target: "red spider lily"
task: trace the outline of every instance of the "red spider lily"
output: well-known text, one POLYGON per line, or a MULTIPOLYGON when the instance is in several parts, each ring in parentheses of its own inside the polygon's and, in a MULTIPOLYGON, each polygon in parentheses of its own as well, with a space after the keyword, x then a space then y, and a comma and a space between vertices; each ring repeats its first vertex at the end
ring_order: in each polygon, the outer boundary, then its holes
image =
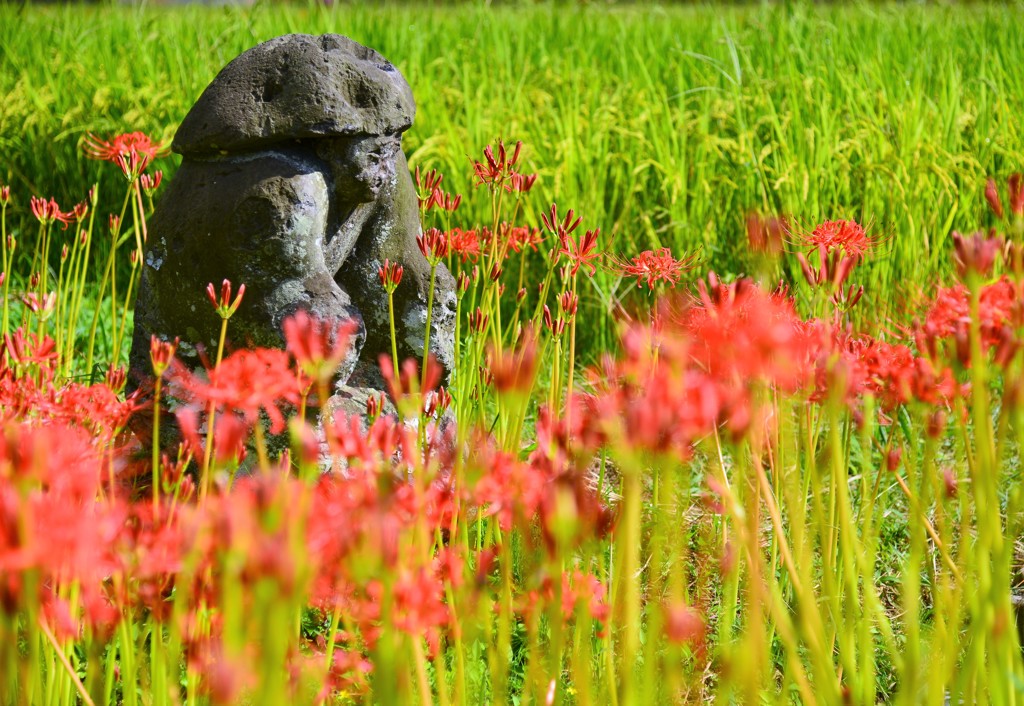
POLYGON ((359 651, 336 648, 332 656, 332 662, 327 677, 327 682, 317 697, 317 703, 326 703, 331 694, 338 693, 343 693, 356 696, 364 694, 369 690, 370 684, 368 678, 373 669, 373 664, 359 651))
POLYGON ((141 174, 139 181, 143 189, 150 195, 158 189, 162 182, 162 170, 156 170, 152 176, 148 174, 141 174))
POLYGON ((503 224, 502 236, 507 238, 512 250, 517 253, 529 248, 536 252, 538 246, 543 240, 540 234, 540 228, 531 228, 523 226, 519 227, 511 226, 503 224))
POLYGON ((429 393, 425 396, 424 407, 424 411, 427 416, 442 416, 450 406, 453 400, 452 396, 447 389, 441 387, 435 392, 429 393))
POLYGON ((376 419, 383 412, 386 402, 386 397, 384 393, 380 393, 379 395, 372 395, 367 398, 366 403, 366 412, 367 416, 371 421, 376 419))
POLYGON ((384 289, 390 294, 393 293, 401 281, 404 273, 404 268, 397 263, 393 263, 386 259, 383 264, 378 270, 378 276, 384 289))
POLYGON ((51 292, 45 295, 41 299, 35 292, 31 292, 23 296, 22 301, 31 312, 45 319, 53 312, 56 302, 56 292, 51 292))
POLYGON ((689 353, 701 367, 720 379, 733 380, 763 379, 771 381, 785 389, 793 390, 809 378, 809 365, 821 340, 821 332, 814 327, 805 326, 797 316, 792 301, 782 296, 766 293, 750 280, 743 280, 731 285, 722 285, 712 273, 708 276, 709 288, 699 281, 700 305, 687 309, 682 318, 683 328, 696 346, 689 353))
POLYGON ((437 228, 430 228, 416 237, 417 244, 421 252, 432 267, 436 267, 448 254, 449 242, 445 234, 437 228))
POLYGON ((447 233, 450 252, 460 257, 462 262, 472 259, 474 263, 481 253, 481 241, 478 231, 474 229, 464 230, 460 228, 454 228, 447 233))
POLYGON ((185 393, 190 394, 205 408, 210 402, 222 410, 234 411, 242 415, 249 426, 258 422, 260 411, 264 411, 270 419, 272 433, 278 433, 284 429, 285 421, 278 405, 282 403, 296 405, 300 402, 300 392, 295 372, 290 366, 288 353, 280 349, 237 350, 224 359, 219 365, 208 372, 208 381, 204 381, 180 367, 174 370, 173 380, 185 393))
MULTIPOLYGON (((965 364, 969 363, 970 293, 963 284, 950 287, 940 288, 926 314, 925 319, 914 334, 922 354, 932 360, 938 360, 938 346, 941 341, 950 341, 955 345, 957 357, 965 364)), ((1020 324, 1021 312, 1015 287, 1011 281, 1004 277, 981 288, 979 295, 979 323, 982 348, 986 350, 1003 345, 1008 339, 1012 341, 1015 328, 1020 324)))
POLYGON ((0 207, 6 208, 10 202, 10 186, 2 186, 0 189, 0 207))
POLYGON ((50 370, 57 362, 59 355, 56 349, 56 342, 51 338, 45 335, 41 338, 34 333, 26 333, 20 328, 11 334, 6 334, 4 338, 4 359, 7 365, 37 365, 44 370, 50 370))
POLYGON ((518 461, 509 454, 494 449, 488 444, 484 444, 478 459, 480 467, 486 471, 476 484, 473 493, 475 500, 485 511, 488 516, 496 517, 503 531, 511 530, 514 521, 518 518, 528 521, 535 517, 544 495, 547 478, 543 473, 529 464, 518 461))
POLYGON ((110 214, 108 218, 108 227, 112 235, 115 237, 119 234, 121 225, 121 221, 120 216, 114 214, 110 214))
POLYGON ((510 177, 508 187, 510 191, 522 193, 527 193, 532 189, 538 178, 538 174, 534 174, 526 175, 518 173, 513 173, 510 177))
POLYGON ((572 573, 571 578, 567 572, 563 573, 563 602, 562 607, 563 615, 568 621, 576 606, 584 607, 587 613, 592 619, 602 623, 606 622, 610 614, 610 607, 607 602, 607 589, 598 577, 577 570, 572 573))
POLYGON ((75 205, 69 213, 65 214, 71 220, 73 220, 80 224, 84 221, 89 209, 89 205, 88 201, 84 201, 75 205))
POLYGON ((389 355, 381 354, 379 361, 382 373, 392 398, 396 403, 417 392, 426 393, 436 388, 440 382, 443 368, 432 353, 427 357, 426 372, 422 389, 419 385, 419 367, 415 359, 407 359, 401 364, 399 378, 395 379, 393 365, 389 355))
POLYGON ((503 140, 498 139, 497 144, 498 152, 496 156, 493 147, 489 144, 484 150, 484 162, 475 161, 473 167, 475 176, 478 180, 477 186, 486 185, 491 189, 502 187, 511 192, 511 186, 506 182, 516 173, 514 168, 518 161, 522 147, 522 141, 517 141, 512 156, 508 156, 503 140))
MULTIPOLYGON (((1014 173, 1007 178, 1007 187, 1010 209, 1010 213, 1017 216, 1024 216, 1024 176, 1020 173, 1014 173)), ((1001 219, 1005 217, 1005 213, 995 180, 991 177, 987 179, 984 195, 990 207, 997 218, 1001 219)))
POLYGON ((548 306, 544 304, 543 311, 543 321, 545 326, 553 336, 560 337, 564 332, 566 325, 566 321, 560 317, 554 318, 553 320, 551 312, 548 306))
POLYGON ((581 267, 588 269, 592 277, 596 272, 596 266, 593 262, 601 255, 595 251, 600 229, 586 231, 584 235, 577 240, 567 234, 561 238, 561 246, 558 252, 559 257, 563 255, 569 260, 571 268, 571 274, 574 278, 581 267))
POLYGON ((295 359, 298 366, 304 373, 323 384, 333 376, 349 352, 351 335, 355 332, 357 325, 353 320, 334 322, 324 321, 314 317, 304 310, 300 310, 285 320, 283 326, 287 349, 295 359))
POLYGON ((232 288, 232 284, 228 279, 224 279, 221 286, 220 297, 219 298, 212 282, 208 284, 206 291, 209 300, 220 317, 225 320, 230 319, 237 310, 243 298, 246 288, 244 283, 239 286, 237 295, 233 301, 231 300, 232 288))
POLYGON ((857 264, 859 258, 841 253, 837 250, 830 251, 823 245, 817 248, 819 265, 816 270, 802 253, 796 253, 796 257, 799 263, 805 279, 811 287, 823 286, 830 289, 837 290, 841 288, 855 265, 857 264))
POLYGON ((423 211, 429 211, 435 207, 439 209, 450 213, 456 211, 462 200, 462 195, 454 195, 445 192, 436 186, 422 206, 423 211))
POLYGON ((470 314, 468 323, 471 332, 482 333, 487 327, 489 320, 489 315, 484 313, 479 306, 475 311, 470 314))
POLYGON ((113 392, 120 392, 125 386, 127 379, 127 370, 123 367, 118 367, 111 363, 105 375, 105 383, 113 392))
POLYGON ((1020 173, 1013 173, 1008 179, 1008 188, 1010 200, 1010 212, 1018 216, 1024 216, 1024 176, 1020 173))
POLYGON ((165 146, 155 142, 143 132, 122 133, 109 140, 103 140, 90 133, 86 138, 84 150, 89 158, 116 163, 130 179, 138 178, 152 160, 166 153, 165 146))
POLYGON ((954 246, 954 260, 960 277, 966 277, 968 272, 972 272, 983 278, 988 277, 991 273, 997 257, 1003 251, 1004 243, 1000 237, 990 237, 979 231, 970 236, 964 236, 956 231, 952 235, 954 246))
POLYGON ((427 202, 432 196, 435 191, 439 189, 444 177, 438 170, 432 169, 428 172, 422 174, 418 164, 414 172, 415 182, 417 189, 419 208, 424 211, 427 202))
POLYGON ((109 140, 103 140, 92 134, 88 134, 85 140, 85 153, 89 158, 105 161, 116 162, 118 157, 127 155, 134 151, 145 155, 151 160, 161 156, 165 153, 165 146, 155 142, 143 132, 137 131, 129 133, 120 134, 109 140))
MULTIPOLYGON (((367 430, 363 430, 363 421, 356 415, 348 416, 338 411, 330 420, 325 431, 328 438, 334 441, 334 452, 349 461, 349 470, 358 469, 374 475, 383 462, 389 463, 398 451, 399 443, 399 429, 396 421, 392 416, 380 415, 372 422, 367 430)), ((358 492, 369 493, 371 489, 365 488, 358 492)), ((377 492, 374 479, 373 494, 377 492)), ((359 479, 349 476, 354 481, 359 479)))
MULTIPOLYGON (((248 438, 248 427, 245 421, 234 414, 228 413, 218 418, 214 430, 214 438, 213 455, 215 462, 219 464, 240 463, 244 460, 247 454, 246 442, 248 438)), ((193 452, 196 459, 200 457, 193 452)))
POLYGON ((488 356, 488 367, 492 374, 494 387, 501 393, 526 393, 532 388, 537 368, 537 347, 536 337, 532 330, 528 328, 521 340, 518 348, 512 351, 497 350, 491 347, 488 356))
POLYGON ((989 177, 987 180, 984 195, 990 207, 999 220, 1004 217, 1004 210, 998 192, 996 183, 994 178, 989 177))
POLYGON ((560 294, 559 301, 562 312, 565 314, 567 319, 572 319, 576 314, 578 307, 579 298, 574 292, 567 291, 560 294))
POLYGON ((772 216, 764 217, 753 211, 747 214, 746 225, 749 245, 753 251, 765 253, 772 256, 782 253, 785 236, 790 230, 786 218, 772 216))
POLYGON ((664 606, 666 639, 675 644, 688 645, 698 651, 703 651, 706 629, 705 621, 697 609, 684 603, 669 603, 664 606))
POLYGON ((863 227, 854 221, 850 220, 835 220, 824 222, 815 227, 811 233, 804 238, 805 243, 815 249, 823 246, 828 253, 838 250, 842 250, 844 254, 853 258, 860 258, 867 254, 875 245, 874 241, 867 235, 863 227))
POLYGON ((42 225, 47 226, 56 221, 63 223, 65 227, 70 223, 74 216, 74 211, 65 213, 61 210, 55 199, 51 198, 48 200, 33 196, 30 200, 31 209, 33 214, 42 225))
POLYGON ((441 581, 425 568, 414 572, 403 572, 392 587, 393 609, 392 619, 396 628, 417 639, 425 638, 431 655, 436 655, 440 648, 441 629, 447 627, 451 619, 449 609, 444 600, 445 589, 441 581))
POLYGON ((234 302, 231 301, 232 285, 228 279, 224 279, 222 283, 219 299, 213 283, 208 283, 206 290, 205 289, 209 301, 222 319, 229 319, 237 309, 240 304, 245 292, 245 286, 243 283, 239 289, 238 294, 234 302))
POLYGON ((557 211, 557 205, 553 203, 549 212, 541 214, 541 219, 544 226, 548 231, 558 236, 561 240, 574 231, 581 224, 582 216, 574 217, 574 210, 569 208, 561 222, 558 220, 557 211))
POLYGON ((674 287, 683 273, 692 268, 697 255, 692 255, 686 258, 675 259, 668 248, 662 248, 656 251, 647 250, 627 260, 621 259, 614 262, 614 269, 616 273, 626 277, 636 277, 638 287, 642 287, 646 284, 647 288, 653 291, 655 283, 664 282, 674 287))
POLYGON ((816 401, 838 397, 853 405, 862 395, 870 395, 878 399, 883 410, 891 410, 914 399, 931 405, 947 403, 955 397, 958 391, 950 369, 936 370, 928 360, 916 357, 908 346, 884 342, 864 335, 852 336, 840 331, 834 331, 831 346, 823 346, 818 363, 817 388, 811 398, 816 401))
POLYGON ((179 343, 177 336, 173 342, 167 342, 160 340, 154 333, 151 337, 150 356, 155 376, 160 377, 167 370, 170 365, 179 343))

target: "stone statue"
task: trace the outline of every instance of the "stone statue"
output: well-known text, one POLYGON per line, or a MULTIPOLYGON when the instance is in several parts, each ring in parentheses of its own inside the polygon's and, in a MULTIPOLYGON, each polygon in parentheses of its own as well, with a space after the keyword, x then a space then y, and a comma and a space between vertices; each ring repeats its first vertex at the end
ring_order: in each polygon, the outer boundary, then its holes
MULTIPOLYGON (((200 349, 215 352, 220 324, 205 295, 206 285, 228 279, 247 288, 243 303, 229 323, 228 336, 233 346, 283 347, 282 321, 300 308, 327 320, 353 319, 359 324, 350 355, 339 372, 338 384, 382 389, 377 355, 391 350, 387 298, 376 273, 385 258, 403 265, 405 274, 394 296, 399 357, 422 357, 430 268, 415 242, 420 230, 416 192, 401 145, 401 134, 411 126, 416 109, 410 88, 396 68, 376 52, 342 36, 293 34, 276 38, 246 51, 226 66, 203 93, 180 126, 171 148, 183 156, 182 164, 151 219, 136 310, 131 365, 136 380, 149 377, 149 337, 180 338, 179 357, 192 369, 200 368, 200 349)), ((455 295, 452 275, 442 266, 437 270, 430 349, 449 371, 453 364, 455 295)))

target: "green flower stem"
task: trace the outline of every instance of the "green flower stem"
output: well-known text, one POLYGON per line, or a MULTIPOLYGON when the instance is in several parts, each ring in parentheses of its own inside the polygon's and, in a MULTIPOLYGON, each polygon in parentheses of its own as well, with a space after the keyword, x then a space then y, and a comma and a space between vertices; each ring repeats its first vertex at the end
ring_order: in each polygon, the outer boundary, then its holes
POLYGON ((10 267, 14 248, 12 247, 9 253, 7 243, 6 216, 7 205, 3 204, 0 208, 0 248, 2 246, 4 279, 2 330, 0 330, 0 335, 6 336, 8 332, 9 308, 9 284, 12 274, 10 267))
MULTIPOLYGON (((86 359, 86 370, 91 382, 95 347, 95 338, 102 307, 102 301, 106 290, 108 279, 112 280, 115 267, 116 250, 120 241, 117 233, 112 233, 111 244, 111 249, 107 260, 107 264, 100 285, 100 289, 96 301, 93 319, 90 329, 89 341, 86 359)), ((124 226, 124 218, 132 192, 130 186, 124 199, 119 217, 122 229, 124 226)))
MULTIPOLYGON (((396 385, 399 378, 399 364, 397 350, 397 340, 393 296, 393 288, 388 288, 388 307, 390 332, 393 372, 396 385)), ((429 312, 428 315, 428 327, 427 332, 429 338, 429 312)), ((425 351, 427 350, 425 344, 425 351)))
POLYGON ((429 346, 431 334, 431 323, 437 263, 432 263, 430 273, 430 283, 428 293, 428 301, 422 367, 421 372, 420 391, 422 393, 426 383, 427 375, 427 364, 429 357, 429 346))
MULTIPOLYGON (((89 268, 96 209, 95 207, 90 210, 89 225, 86 232, 86 240, 84 248, 79 248, 75 283, 73 293, 73 299, 69 321, 70 336, 67 342, 65 375, 69 375, 71 371, 71 364, 75 350, 75 341, 77 333, 77 324, 79 317, 85 289, 85 283, 89 268)), ((93 189, 98 189, 98 185, 94 185, 93 189)))
MULTIPOLYGON (((209 490, 211 471, 212 452, 214 437, 214 429, 216 413, 215 405, 211 402, 208 408, 207 433, 202 470, 202 477, 200 486, 200 499, 206 499, 209 490)), ((215 367, 219 366, 222 360, 225 342, 228 319, 223 317, 218 342, 218 346, 215 367)))
MULTIPOLYGON (((573 314, 570 324, 570 337, 569 358, 567 376, 566 417, 566 422, 567 428, 571 428, 572 401, 574 386, 575 353, 576 349, 576 323, 578 316, 578 312, 573 314)), ((575 297, 577 288, 577 274, 572 276, 571 291, 575 297)))
POLYGON ((160 478, 160 451, 159 438, 160 416, 160 399, 162 384, 162 375, 156 377, 155 383, 153 407, 154 411, 153 424, 152 456, 153 496, 153 506, 154 514, 158 514, 159 500, 160 478))

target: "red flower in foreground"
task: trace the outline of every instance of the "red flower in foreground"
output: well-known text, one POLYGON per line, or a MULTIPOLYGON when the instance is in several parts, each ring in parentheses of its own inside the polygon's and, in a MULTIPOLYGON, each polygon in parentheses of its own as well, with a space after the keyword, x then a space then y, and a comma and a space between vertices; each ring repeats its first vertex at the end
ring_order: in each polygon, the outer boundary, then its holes
POLYGON ((988 237, 984 232, 977 232, 970 236, 966 236, 954 231, 952 237, 954 244, 954 260, 959 274, 963 278, 969 272, 973 272, 984 278, 990 275, 997 258, 1002 252, 1005 245, 1001 237, 988 237))
POLYGON ((616 273, 626 277, 636 278, 638 287, 642 287, 646 284, 648 289, 653 290, 656 283, 664 282, 674 287, 683 273, 690 269, 696 257, 692 255, 686 258, 676 259, 668 248, 662 248, 656 251, 647 250, 627 260, 621 259, 614 262, 613 269, 616 273))
POLYGON ((294 356, 297 363, 304 373, 317 380, 326 381, 335 373, 349 351, 349 341, 357 326, 353 319, 331 322, 318 319, 301 310, 284 321, 284 333, 288 351, 294 356))
POLYGON ((537 352, 536 337, 532 330, 528 328, 521 338, 521 343, 518 349, 510 351, 491 348, 488 355, 488 366, 493 376, 493 383, 498 392, 515 392, 524 393, 529 391, 533 384, 537 366, 537 352))
POLYGON ((829 252, 841 248, 846 255, 856 258, 862 257, 872 249, 875 243, 866 233, 863 227, 854 221, 850 220, 835 220, 822 222, 805 238, 805 242, 814 248, 823 247, 829 252))
MULTIPOLYGON (((916 332, 916 338, 922 353, 934 360, 938 357, 939 343, 944 340, 951 341, 955 347, 955 355, 964 365, 970 362, 969 328, 970 324, 970 296, 967 287, 962 285, 940 288, 927 313, 924 321, 916 332)), ((981 288, 979 303, 979 321, 982 347, 987 350, 992 347, 1008 349, 1014 345, 1016 328, 1020 325, 1022 313, 1013 283, 1005 277, 981 288)))
POLYGON ((285 427, 285 420, 277 405, 281 403, 299 404, 300 397, 296 373, 290 366, 288 352, 274 349, 258 349, 254 350, 238 350, 223 360, 220 365, 208 372, 208 383, 181 368, 175 371, 174 379, 179 386, 206 405, 211 402, 224 410, 233 410, 243 415, 250 426, 257 421, 262 408, 270 419, 272 433, 279 433, 285 427))

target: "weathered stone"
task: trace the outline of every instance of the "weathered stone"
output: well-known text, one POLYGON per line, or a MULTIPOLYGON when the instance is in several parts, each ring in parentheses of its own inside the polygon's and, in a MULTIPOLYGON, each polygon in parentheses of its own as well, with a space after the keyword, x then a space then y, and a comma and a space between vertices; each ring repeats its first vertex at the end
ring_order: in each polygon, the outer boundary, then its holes
MULTIPOLYGON (((151 219, 136 310, 131 365, 136 382, 149 376, 149 341, 152 334, 166 340, 180 337, 179 357, 192 368, 201 366, 201 350, 215 351, 221 323, 205 295, 206 285, 228 279, 247 288, 241 307, 229 323, 228 338, 234 346, 282 347, 282 320, 301 308, 327 320, 354 319, 360 324, 350 356, 339 372, 337 383, 383 388, 377 369, 379 354, 391 352, 386 294, 376 274, 385 257, 404 266, 405 275, 395 294, 396 322, 400 357, 422 356, 430 268, 415 242, 420 229, 415 189, 401 145, 401 132, 410 125, 415 111, 410 89, 396 69, 373 51, 339 35, 289 35, 266 42, 242 54, 221 71, 183 121, 173 145, 185 158, 151 219)), ((455 294, 453 278, 443 266, 437 270, 430 349, 449 371, 453 364, 455 294)))
POLYGON ((311 139, 342 136, 399 134, 411 126, 416 111, 411 89, 396 68, 375 51, 337 34, 318 36, 295 34, 274 38, 247 51, 228 64, 209 85, 180 126, 172 148, 185 156, 243 151, 281 145, 282 140, 311 139))

